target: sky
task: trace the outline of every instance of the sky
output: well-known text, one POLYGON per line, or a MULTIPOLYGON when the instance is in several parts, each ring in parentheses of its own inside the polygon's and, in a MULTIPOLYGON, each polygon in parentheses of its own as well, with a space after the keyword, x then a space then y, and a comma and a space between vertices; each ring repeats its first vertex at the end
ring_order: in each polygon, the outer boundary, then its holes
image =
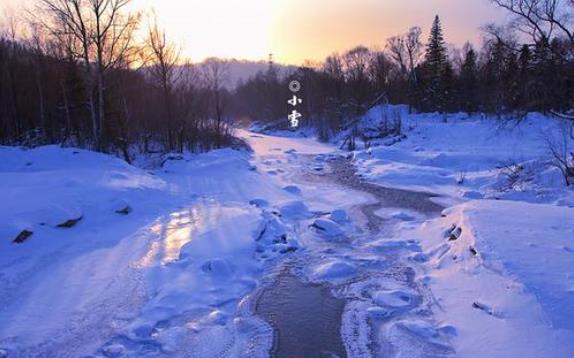
MULTIPOLYGON (((335 52, 340 53, 357 45, 361 45, 383 48, 387 37, 407 31, 411 26, 418 25, 423 29, 425 40, 435 14, 441 15, 447 42, 461 47, 468 40, 478 45, 480 41, 480 27, 489 22, 504 20, 503 14, 486 0, 132 0, 133 9, 141 10, 153 8, 157 14, 160 25, 165 28, 167 35, 181 46, 185 55, 193 61, 200 61, 211 56, 252 60, 265 60, 271 52, 276 62, 300 65, 306 60, 318 61, 335 52)), ((31 0, 0 0, 0 7, 16 7, 31 0)))

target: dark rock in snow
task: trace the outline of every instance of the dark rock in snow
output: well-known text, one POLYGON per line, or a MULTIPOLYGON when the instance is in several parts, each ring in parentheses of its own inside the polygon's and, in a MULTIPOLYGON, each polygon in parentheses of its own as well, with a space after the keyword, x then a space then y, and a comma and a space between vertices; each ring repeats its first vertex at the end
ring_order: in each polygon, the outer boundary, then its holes
POLYGON ((124 215, 128 215, 130 212, 131 214, 132 208, 128 205, 115 211, 118 214, 124 215))
POLYGON ((445 232, 445 237, 449 238, 448 239, 448 241, 454 241, 458 239, 462 234, 462 228, 458 227, 455 225, 453 225, 450 229, 445 232))
MULTIPOLYGON (((33 235, 33 232, 28 230, 23 230, 23 231, 19 233, 17 237, 13 240, 13 243, 20 244, 26 241, 29 237, 33 235)), ((2 358, 3 357, 0 350, 0 358, 2 358)))
POLYGON ((473 308, 481 310, 492 316, 496 316, 495 312, 489 307, 486 305, 482 303, 478 302, 473 302, 472 306, 473 308))
POLYGON ((77 225, 83 218, 83 216, 81 216, 79 217, 74 219, 70 219, 62 223, 57 225, 58 228, 71 228, 77 225))

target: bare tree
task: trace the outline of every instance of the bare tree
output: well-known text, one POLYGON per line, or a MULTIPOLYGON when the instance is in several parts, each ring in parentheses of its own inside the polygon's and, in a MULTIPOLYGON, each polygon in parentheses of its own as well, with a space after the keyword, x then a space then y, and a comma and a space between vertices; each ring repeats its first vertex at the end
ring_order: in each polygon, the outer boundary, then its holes
POLYGON ((213 113, 215 121, 215 129, 216 145, 221 146, 223 142, 224 120, 224 114, 226 102, 225 93, 225 86, 228 79, 228 64, 226 61, 214 58, 210 58, 205 61, 203 74, 206 82, 207 87, 210 93, 213 106, 213 113))
POLYGON ((423 46, 420 39, 422 33, 420 27, 413 27, 405 34, 394 36, 387 40, 387 50, 392 58, 400 68, 404 76, 409 78, 415 75, 415 69, 421 59, 423 46))
POLYGON ((106 86, 106 76, 109 70, 129 62, 130 52, 134 50, 132 45, 133 35, 139 23, 140 14, 126 14, 121 13, 132 0, 40 0, 41 8, 50 16, 42 22, 58 39, 66 44, 73 55, 82 61, 85 71, 85 85, 92 121, 92 134, 97 148, 102 150, 104 129, 106 125, 105 96, 106 86))
POLYGON ((564 121, 561 125, 557 133, 549 133, 545 134, 545 140, 549 151, 552 156, 552 164, 560 170, 567 186, 574 184, 574 123, 570 121, 564 121))
POLYGON ((165 32, 159 29, 155 15, 148 28, 148 37, 146 43, 151 63, 149 68, 149 72, 153 80, 162 90, 164 110, 167 123, 167 134, 168 148, 171 152, 175 147, 175 139, 174 116, 172 93, 174 85, 183 72, 178 66, 180 62, 180 50, 173 44, 167 40, 165 32))
POLYGON ((535 43, 549 43, 553 37, 562 34, 574 45, 574 28, 572 27, 574 19, 572 13, 574 10, 574 0, 491 0, 493 3, 511 13, 514 17, 512 25, 517 30, 531 37, 535 43))
POLYGON ((388 39, 386 48, 392 60, 393 60, 400 70, 401 76, 407 83, 408 95, 412 98, 416 90, 418 81, 416 71, 416 69, 420 62, 422 55, 423 45, 420 39, 422 32, 420 27, 411 27, 407 33, 400 35, 394 36, 388 39))

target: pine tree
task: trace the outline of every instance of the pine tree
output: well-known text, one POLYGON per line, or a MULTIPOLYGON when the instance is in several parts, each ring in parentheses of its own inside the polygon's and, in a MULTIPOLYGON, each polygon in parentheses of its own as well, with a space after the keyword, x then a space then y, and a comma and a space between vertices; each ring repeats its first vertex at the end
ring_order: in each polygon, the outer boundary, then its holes
POLYGON ((443 32, 439 16, 437 15, 433 23, 426 50, 424 66, 428 81, 426 92, 425 101, 428 105, 428 109, 435 110, 444 111, 447 100, 446 96, 445 81, 445 74, 447 67, 448 59, 443 32))
POLYGON ((478 110, 477 105, 478 72, 476 51, 472 48, 469 48, 465 55, 463 63, 461 67, 460 78, 461 95, 463 110, 469 113, 475 112, 478 110))
POLYGON ((520 78, 519 83, 519 89, 520 97, 519 99, 521 108, 526 111, 533 110, 533 98, 530 92, 530 88, 532 84, 532 53, 529 46, 525 44, 521 48, 518 58, 519 74, 520 78))

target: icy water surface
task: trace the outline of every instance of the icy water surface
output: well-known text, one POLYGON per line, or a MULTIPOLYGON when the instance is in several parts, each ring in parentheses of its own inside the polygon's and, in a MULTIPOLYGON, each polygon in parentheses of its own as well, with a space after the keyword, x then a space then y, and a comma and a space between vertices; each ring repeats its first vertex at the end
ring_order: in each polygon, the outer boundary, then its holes
MULTIPOLYGON (((273 357, 346 357, 347 353, 342 338, 342 322, 347 300, 333 296, 329 287, 302 282, 299 278, 291 273, 285 268, 270 287, 263 288, 255 307, 256 314, 263 317, 274 329, 273 357)), ((409 209, 430 216, 438 215, 443 208, 431 200, 433 194, 389 188, 366 182, 357 176, 352 162, 341 157, 335 157, 328 161, 329 170, 313 171, 293 179, 314 183, 324 181, 338 184, 345 188, 370 194, 374 200, 357 207, 366 219, 363 229, 371 236, 375 237, 380 235, 381 230, 391 224, 375 213, 380 209, 388 207, 409 209)), ((388 355, 389 347, 377 347, 370 345, 367 349, 372 354, 388 355)), ((404 311, 396 312, 390 315, 401 316, 420 304, 421 299, 417 296, 413 296, 414 306, 404 307, 404 311)), ((424 348, 424 352, 432 352, 432 349, 424 348)))
POLYGON ((288 271, 283 271, 273 285, 263 290, 256 304, 256 313, 269 322, 275 331, 274 344, 272 356, 289 358, 296 357, 318 358, 323 357, 347 357, 340 333, 342 316, 345 305, 344 301, 336 298, 332 295, 329 288, 325 286, 309 284, 303 282, 288 271))
POLYGON ((326 180, 333 180, 338 183, 349 188, 371 194, 375 198, 377 202, 361 205, 360 209, 367 219, 367 229, 373 233, 377 233, 386 222, 375 213, 380 209, 386 207, 402 208, 416 211, 431 216, 436 216, 445 208, 430 199, 438 196, 433 194, 386 187, 365 181, 356 174, 356 169, 350 160, 340 157, 330 161, 330 165, 333 171, 333 175, 327 176, 326 180))

